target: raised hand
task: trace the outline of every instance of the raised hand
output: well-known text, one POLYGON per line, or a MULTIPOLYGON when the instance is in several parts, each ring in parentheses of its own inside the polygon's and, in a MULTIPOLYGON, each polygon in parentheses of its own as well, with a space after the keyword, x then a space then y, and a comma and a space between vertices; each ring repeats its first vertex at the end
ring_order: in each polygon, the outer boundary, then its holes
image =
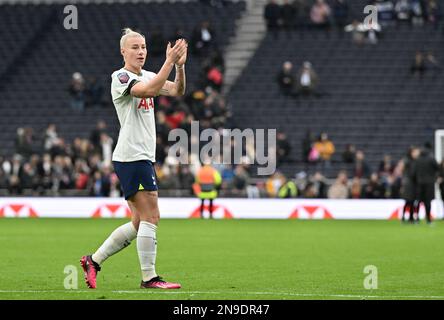
POLYGON ((185 64, 187 59, 187 52, 188 44, 185 39, 184 41, 185 43, 185 50, 176 63, 179 66, 181 66, 185 64))
POLYGON ((170 41, 167 46, 166 57, 166 59, 168 62, 176 64, 179 60, 186 52, 187 48, 187 44, 185 40, 183 39, 179 39, 172 48, 170 41))

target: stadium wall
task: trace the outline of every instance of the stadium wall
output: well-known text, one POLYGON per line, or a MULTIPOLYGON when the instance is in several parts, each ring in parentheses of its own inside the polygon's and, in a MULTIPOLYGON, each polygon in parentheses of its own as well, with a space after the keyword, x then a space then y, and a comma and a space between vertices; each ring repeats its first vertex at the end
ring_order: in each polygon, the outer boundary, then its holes
MULTIPOLYGON (((219 219, 342 219, 360 220, 367 219, 383 220, 399 219, 404 205, 404 200, 341 200, 267 199, 216 199, 215 204, 214 218, 219 219)), ((122 218, 131 216, 125 200, 116 198, 6 198, 0 198, 0 218, 39 218, 122 218)), ((159 205, 162 218, 173 218, 180 219, 199 218, 200 200, 191 198, 159 198, 159 205)), ((432 204, 432 213, 435 219, 443 217, 442 202, 435 200, 432 204)), ((421 207, 420 216, 424 217, 424 209, 421 207)), ((205 217, 209 212, 205 210, 205 217)))

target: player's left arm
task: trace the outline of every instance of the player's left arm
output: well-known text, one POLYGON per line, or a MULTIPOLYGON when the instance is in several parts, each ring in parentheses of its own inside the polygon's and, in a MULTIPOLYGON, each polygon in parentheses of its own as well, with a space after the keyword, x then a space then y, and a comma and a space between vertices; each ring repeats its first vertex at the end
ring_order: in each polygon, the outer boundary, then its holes
POLYGON ((159 92, 159 95, 170 96, 174 97, 179 96, 181 96, 185 94, 186 84, 185 67, 184 65, 180 66, 176 66, 176 76, 174 82, 170 81, 166 81, 164 85, 159 92))
POLYGON ((174 82, 170 81, 166 81, 164 85, 160 91, 159 90, 159 95, 170 96, 181 96, 185 94, 186 85, 185 64, 187 57, 187 51, 182 55, 182 56, 177 62, 175 66, 175 73, 176 73, 174 82))

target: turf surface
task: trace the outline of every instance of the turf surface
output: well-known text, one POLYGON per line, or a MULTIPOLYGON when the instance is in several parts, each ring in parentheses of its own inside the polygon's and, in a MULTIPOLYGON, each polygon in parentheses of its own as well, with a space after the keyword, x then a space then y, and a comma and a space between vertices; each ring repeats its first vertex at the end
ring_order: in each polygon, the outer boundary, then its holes
POLYGON ((143 290, 138 288, 140 281, 140 273, 135 242, 129 247, 106 261, 98 277, 99 290, 86 290, 78 260, 81 256, 93 252, 114 229, 126 220, 112 219, 0 219, 0 299, 243 299, 444 299, 444 224, 438 221, 431 227, 424 224, 416 225, 404 225, 396 221, 322 221, 258 220, 162 220, 158 232, 157 272, 167 280, 180 282, 184 288, 177 291, 143 290), (368 264, 378 267, 378 290, 366 290, 363 285, 366 275, 363 271, 368 264), (64 289, 64 267, 73 264, 78 272, 78 290, 68 290, 64 289))

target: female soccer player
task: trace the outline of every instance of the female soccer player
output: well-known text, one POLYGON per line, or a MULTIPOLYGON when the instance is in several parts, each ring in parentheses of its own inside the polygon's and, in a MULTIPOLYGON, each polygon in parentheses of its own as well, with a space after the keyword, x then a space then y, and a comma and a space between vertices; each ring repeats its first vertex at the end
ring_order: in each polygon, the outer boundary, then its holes
POLYGON ((168 42, 165 62, 157 74, 142 69, 145 63, 147 55, 147 50, 144 36, 126 27, 120 41, 120 47, 125 66, 112 74, 111 94, 121 127, 117 144, 113 154, 113 164, 132 214, 132 221, 119 227, 109 236, 98 250, 92 255, 82 257, 80 262, 84 271, 86 283, 89 288, 96 288, 96 277, 102 263, 108 258, 130 244, 132 240, 137 239, 137 248, 142 274, 141 288, 179 289, 181 284, 167 282, 161 279, 156 272, 155 265, 157 249, 156 232, 159 219, 158 197, 156 179, 154 168, 156 140, 154 106, 153 97, 158 95, 179 96, 184 94, 186 84, 184 67, 187 57, 187 42, 183 39, 177 40, 173 46, 168 42), (166 81, 174 66, 176 75, 174 82, 166 81))

